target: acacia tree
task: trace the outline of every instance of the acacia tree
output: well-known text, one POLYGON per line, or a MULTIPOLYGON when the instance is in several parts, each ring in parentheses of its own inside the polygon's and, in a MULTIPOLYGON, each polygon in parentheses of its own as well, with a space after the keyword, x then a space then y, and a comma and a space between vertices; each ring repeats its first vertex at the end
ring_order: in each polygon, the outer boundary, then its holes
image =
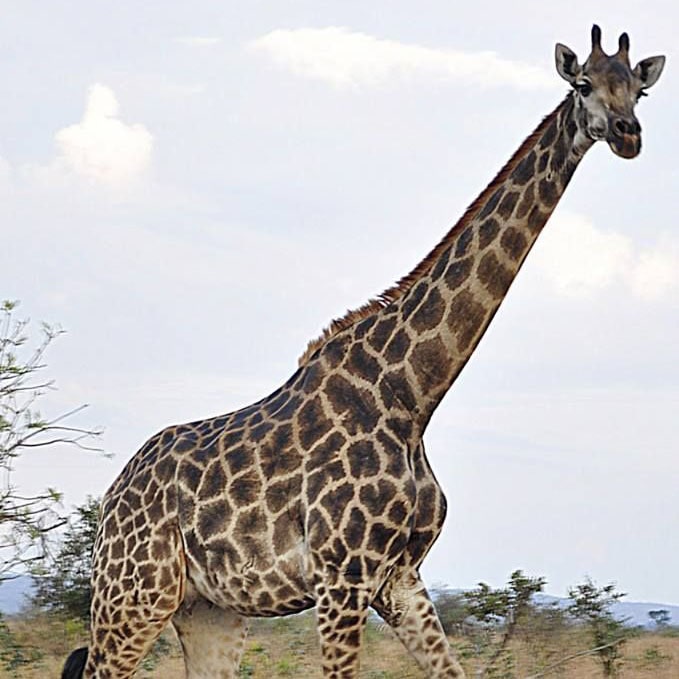
POLYGON ((48 534, 66 522, 59 512, 60 493, 52 487, 35 494, 24 494, 16 487, 13 477, 17 458, 33 449, 62 444, 72 445, 88 450, 99 450, 90 443, 102 433, 99 428, 85 429, 70 425, 71 417, 87 406, 82 406, 53 417, 44 417, 39 410, 39 405, 44 396, 55 388, 54 381, 44 376, 46 349, 65 331, 43 323, 40 327, 39 339, 31 347, 27 333, 29 320, 15 318, 16 302, 5 301, 0 304, 0 582, 15 576, 17 569, 23 570, 44 556, 48 534))
POLYGON ((469 637, 472 645, 462 650, 464 655, 476 657, 481 664, 474 674, 479 679, 490 677, 514 677, 514 658, 508 646, 519 626, 531 609, 533 596, 543 591, 546 580, 542 577, 528 577, 520 570, 516 570, 511 575, 506 587, 495 590, 485 583, 481 582, 476 589, 464 593, 468 613, 477 622, 471 627, 469 637))
POLYGON ((75 517, 69 520, 58 550, 55 554, 49 556, 33 573, 34 593, 32 603, 64 619, 77 620, 87 624, 89 620, 91 597, 91 588, 90 581, 92 562, 92 555, 99 519, 100 499, 89 496, 84 504, 76 508, 75 517))
POLYGON ((588 631, 593 648, 592 652, 596 653, 602 668, 604 677, 613 677, 617 675, 622 661, 622 648, 630 634, 630 629, 625 626, 626 620, 622 620, 615 617, 612 611, 612 606, 627 594, 617 592, 613 583, 599 588, 589 577, 584 582, 569 590, 568 595, 571 602, 567 610, 572 617, 584 624, 588 631))
POLYGON ((648 615, 655 625, 656 629, 661 630, 666 630, 670 625, 671 620, 671 616, 670 612, 666 609, 648 610, 648 615))

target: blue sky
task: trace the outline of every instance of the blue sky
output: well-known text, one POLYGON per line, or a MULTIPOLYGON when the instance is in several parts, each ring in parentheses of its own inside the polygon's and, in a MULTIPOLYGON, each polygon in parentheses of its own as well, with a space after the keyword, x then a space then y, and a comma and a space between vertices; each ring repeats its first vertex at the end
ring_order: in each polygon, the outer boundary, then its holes
POLYGON ((0 124, 0 298, 21 299, 23 316, 59 323, 68 330, 47 358, 59 388, 47 406, 54 413, 89 402, 81 423, 103 425, 110 461, 67 450, 25 456, 16 477, 25 489, 63 488, 67 507, 104 491, 141 443, 162 426, 236 409, 274 390, 294 369, 298 355, 329 321, 389 286, 426 254, 532 129, 562 99, 567 87, 553 69, 553 45, 560 40, 585 58, 593 21, 602 25, 604 47, 614 52, 620 31, 630 32, 632 60, 667 54, 665 74, 637 109, 645 134, 641 157, 625 162, 598 145, 587 156, 474 357, 435 415, 426 438, 430 460, 449 498, 449 517, 443 534, 422 570, 428 582, 468 588, 480 580, 500 585, 516 567, 548 579, 548 591, 559 596, 587 574, 601 582, 615 581, 632 599, 679 603, 678 452, 679 241, 677 215, 675 32, 679 12, 673 3, 599 2, 581 8, 535 3, 375 2, 142 3, 28 2, 4 4, 0 33, 0 80, 4 88, 0 124))

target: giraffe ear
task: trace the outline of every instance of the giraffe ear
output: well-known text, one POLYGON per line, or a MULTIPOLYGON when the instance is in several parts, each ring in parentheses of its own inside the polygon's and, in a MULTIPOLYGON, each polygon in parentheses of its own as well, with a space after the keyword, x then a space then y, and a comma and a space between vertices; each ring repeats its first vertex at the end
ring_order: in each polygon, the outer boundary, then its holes
POLYGON ((662 73, 665 63, 665 56, 653 56, 645 59, 639 62, 634 68, 633 73, 641 80, 643 89, 647 89, 656 83, 662 73))
POLYGON ((574 84, 577 76, 580 70, 576 54, 569 48, 561 43, 557 43, 555 49, 555 59, 557 71, 561 77, 571 84, 574 84))

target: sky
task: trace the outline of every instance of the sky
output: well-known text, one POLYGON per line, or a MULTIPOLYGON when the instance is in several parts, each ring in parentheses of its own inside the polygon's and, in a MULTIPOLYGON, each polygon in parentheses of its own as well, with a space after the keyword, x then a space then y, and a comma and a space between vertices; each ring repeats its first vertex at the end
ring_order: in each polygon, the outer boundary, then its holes
POLYGON ((629 162, 597 144, 584 160, 474 356, 435 414, 425 437, 430 462, 448 498, 449 512, 443 533, 421 569, 427 583, 469 588, 481 581, 500 587, 515 568, 547 579, 546 591, 561 596, 587 575, 603 585, 614 581, 630 600, 679 604, 679 444, 679 260, 675 45, 679 9, 675 2, 595 2, 568 5, 518 0, 508 3, 306 1, 93 3, 1 0, 0 32, 0 298, 22 300, 16 315, 31 318, 34 338, 42 320, 68 330, 49 350, 46 370, 59 387, 44 401, 45 416, 90 404, 73 422, 106 429, 101 444, 112 458, 62 448, 24 454, 15 481, 26 493, 51 486, 63 491, 66 510, 104 492, 142 442, 164 426, 235 410, 271 393, 294 371, 298 356, 328 322, 388 287, 428 252, 526 137, 568 91, 552 65, 555 42, 563 42, 585 59, 592 22, 602 26, 604 48, 613 53, 622 30, 630 33, 632 62, 657 54, 668 56, 664 74, 637 109, 644 131, 642 154, 629 162))

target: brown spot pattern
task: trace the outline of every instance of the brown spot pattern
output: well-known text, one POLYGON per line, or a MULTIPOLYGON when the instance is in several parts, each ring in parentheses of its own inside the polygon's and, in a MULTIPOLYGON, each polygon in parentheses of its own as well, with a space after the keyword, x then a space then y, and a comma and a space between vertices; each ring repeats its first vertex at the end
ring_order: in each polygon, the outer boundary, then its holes
POLYGON ((516 219, 523 219, 534 204, 534 187, 532 183, 525 187, 523 195, 519 203, 516 213, 516 219))
POLYGON ((414 369, 421 391, 426 394, 437 388, 445 385, 448 373, 447 368, 447 353, 446 348, 441 338, 437 337, 416 344, 413 349, 412 356, 414 369))
POLYGON ((470 276, 473 266, 473 258, 469 257, 459 260, 455 260, 451 262, 446 272, 444 279, 449 289, 454 290, 460 287, 470 276))
POLYGON ((506 229, 501 238, 500 244, 505 253, 514 261, 519 261, 523 256, 525 254, 528 243, 524 234, 519 230, 513 227, 510 227, 506 229))
POLYGON ((410 320, 411 327, 418 333, 422 333, 439 325, 443 317, 445 310, 445 304, 440 292, 437 288, 432 288, 417 311, 413 314, 410 320))
POLYGON ((507 220, 511 215, 519 198, 520 193, 515 191, 508 193, 504 196, 497 209, 497 213, 502 219, 507 220))
POLYGON ((447 320, 450 330, 457 338, 457 350, 462 353, 468 348, 472 341, 479 331, 485 318, 485 308, 480 302, 476 300, 471 292, 467 290, 463 290, 455 296, 450 306, 447 320))
POLYGON ((484 256, 479 264, 478 271, 478 277, 492 296, 496 298, 501 298, 505 295, 513 280, 514 274, 500 262, 494 252, 489 252, 484 256))
POLYGON ((497 220, 490 218, 483 222, 479 227, 480 249, 486 249, 493 241, 499 232, 500 228, 497 220))

